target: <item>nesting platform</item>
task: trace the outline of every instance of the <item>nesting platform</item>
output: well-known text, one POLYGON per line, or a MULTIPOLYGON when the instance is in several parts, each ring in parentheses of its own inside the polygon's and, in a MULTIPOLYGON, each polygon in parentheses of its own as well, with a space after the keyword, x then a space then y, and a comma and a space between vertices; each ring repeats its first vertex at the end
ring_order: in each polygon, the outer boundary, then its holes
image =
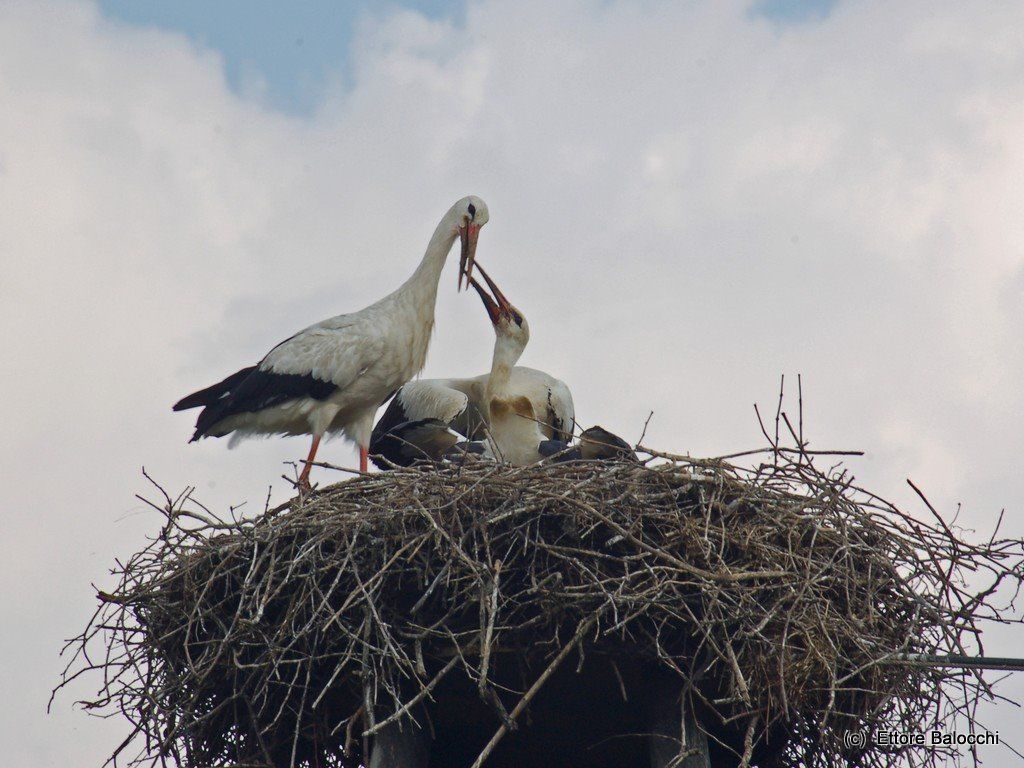
POLYGON ((152 543, 117 569, 118 586, 105 594, 90 627, 72 643, 68 678, 92 666, 104 672, 103 690, 86 706, 125 713, 135 730, 122 755, 158 762, 165 756, 184 766, 357 766, 381 729, 410 715, 432 734, 431 766, 649 766, 653 725, 666 706, 682 707, 707 735, 712 766, 889 766, 900 754, 913 765, 944 765, 950 751, 850 743, 850 730, 921 730, 957 716, 970 718, 986 687, 978 672, 919 665, 915 657, 975 650, 984 620, 1003 620, 1002 587, 1020 586, 1022 542, 986 537, 972 544, 927 510, 917 519, 853 485, 842 467, 820 470, 806 451, 772 451, 752 458, 751 468, 658 454, 645 463, 570 462, 515 468, 474 461, 460 467, 410 468, 349 479, 252 519, 223 521, 185 495, 163 501, 164 526, 152 543))

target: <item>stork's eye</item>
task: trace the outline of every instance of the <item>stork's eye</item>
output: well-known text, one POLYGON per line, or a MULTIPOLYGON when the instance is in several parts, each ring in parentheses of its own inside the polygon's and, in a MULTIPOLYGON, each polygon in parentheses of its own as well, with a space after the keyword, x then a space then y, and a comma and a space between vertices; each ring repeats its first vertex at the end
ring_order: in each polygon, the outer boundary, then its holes
POLYGON ((512 317, 517 326, 521 327, 522 325, 523 319, 521 315, 517 313, 513 312, 512 317))
POLYGON ((476 208, 474 204, 470 203, 468 206, 468 212, 470 216, 471 219, 475 217, 476 212, 476 208))

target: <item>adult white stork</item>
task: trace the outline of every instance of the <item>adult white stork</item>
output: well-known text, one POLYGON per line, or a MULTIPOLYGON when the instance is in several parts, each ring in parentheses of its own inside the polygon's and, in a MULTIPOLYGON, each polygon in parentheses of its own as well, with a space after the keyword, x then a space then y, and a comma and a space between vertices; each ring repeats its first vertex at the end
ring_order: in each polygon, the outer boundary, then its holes
POLYGON ((274 347, 257 365, 240 370, 216 384, 185 397, 173 406, 176 411, 202 406, 191 441, 232 434, 231 446, 248 435, 312 435, 312 444, 299 480, 301 486, 309 488, 309 472, 323 435, 338 432, 360 448, 360 470, 366 472, 369 441, 376 409, 423 368, 434 324, 435 305, 440 275, 456 237, 462 241, 458 283, 461 290, 463 275, 471 279, 479 230, 489 219, 488 207, 479 197, 469 196, 455 203, 441 219, 415 272, 395 291, 361 311, 335 316, 302 330, 274 347))
MULTIPOLYGON (((473 378, 429 379, 410 382, 400 389, 373 430, 370 446, 378 467, 387 468, 387 461, 377 460, 377 455, 398 464, 410 463, 417 452, 416 436, 429 438, 433 446, 448 427, 473 440, 487 440, 492 455, 513 465, 524 465, 543 459, 539 451, 540 442, 553 439, 567 443, 571 439, 574 422, 574 408, 571 392, 564 382, 542 371, 516 365, 529 341, 530 332, 525 316, 508 301, 483 268, 478 268, 493 293, 493 299, 473 277, 468 280, 478 292, 491 320, 496 336, 490 372, 473 378)), ((432 446, 424 445, 418 453, 424 458, 434 458, 432 446)))

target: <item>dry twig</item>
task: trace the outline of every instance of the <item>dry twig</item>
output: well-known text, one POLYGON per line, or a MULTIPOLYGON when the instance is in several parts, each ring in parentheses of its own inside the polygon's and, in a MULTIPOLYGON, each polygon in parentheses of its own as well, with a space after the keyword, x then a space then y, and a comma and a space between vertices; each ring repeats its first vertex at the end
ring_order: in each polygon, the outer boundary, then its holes
POLYGON ((367 737, 428 700, 441 680, 458 668, 476 681, 503 721, 495 745, 570 651, 636 654, 675 672, 743 762, 757 762, 758 747, 769 735, 788 765, 888 767, 899 756, 912 766, 943 766, 950 750, 852 751, 842 743, 847 729, 916 730, 974 714, 976 703, 990 692, 979 670, 907 664, 907 659, 977 652, 984 621, 1008 622, 1003 606, 1021 586, 1023 543, 994 537, 969 542, 937 516, 924 523, 852 484, 842 467, 819 471, 801 433, 781 411, 764 431, 772 443, 768 458, 752 469, 682 457, 660 463, 566 463, 515 468, 473 462, 458 468, 407 469, 356 477, 250 520, 218 521, 186 494, 158 505, 167 515, 158 538, 115 570, 118 586, 100 594, 101 606, 85 631, 68 645, 71 658, 63 684, 93 670, 102 674, 101 691, 84 705, 95 712, 123 712, 132 729, 140 760, 156 763, 171 756, 183 765, 356 765, 354 723, 361 719, 367 737), (492 685, 496 669, 514 655, 533 654, 535 675, 522 695, 492 685), (797 449, 780 447, 780 423, 798 439, 797 449))

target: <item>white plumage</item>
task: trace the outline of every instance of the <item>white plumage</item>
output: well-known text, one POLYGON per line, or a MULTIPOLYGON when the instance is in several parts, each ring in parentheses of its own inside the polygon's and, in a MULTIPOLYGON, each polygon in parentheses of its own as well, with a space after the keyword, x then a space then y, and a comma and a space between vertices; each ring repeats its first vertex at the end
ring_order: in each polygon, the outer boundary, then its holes
POLYGON ((312 434, 313 444, 300 480, 307 485, 309 469, 323 434, 339 432, 360 447, 361 470, 366 470, 366 457, 376 409, 424 367, 433 327, 439 277, 456 238, 462 239, 459 283, 472 269, 479 230, 490 218, 485 202, 472 195, 455 203, 438 224, 417 270, 397 290, 362 310, 333 317, 306 328, 274 347, 257 365, 241 370, 215 385, 188 396, 173 407, 177 410, 202 406, 193 439, 232 434, 232 442, 249 435, 288 434, 312 434))
POLYGON ((540 460, 539 443, 551 439, 567 442, 571 439, 574 423, 574 407, 570 389, 564 382, 540 370, 516 365, 529 340, 529 327, 523 314, 509 303, 483 269, 478 268, 495 294, 493 300, 475 280, 470 281, 481 297, 494 326, 496 336, 491 369, 488 373, 469 378, 428 379, 407 383, 398 393, 374 429, 371 441, 371 453, 377 453, 385 447, 384 438, 405 426, 436 419, 472 440, 488 440, 488 453, 517 466, 540 460))

